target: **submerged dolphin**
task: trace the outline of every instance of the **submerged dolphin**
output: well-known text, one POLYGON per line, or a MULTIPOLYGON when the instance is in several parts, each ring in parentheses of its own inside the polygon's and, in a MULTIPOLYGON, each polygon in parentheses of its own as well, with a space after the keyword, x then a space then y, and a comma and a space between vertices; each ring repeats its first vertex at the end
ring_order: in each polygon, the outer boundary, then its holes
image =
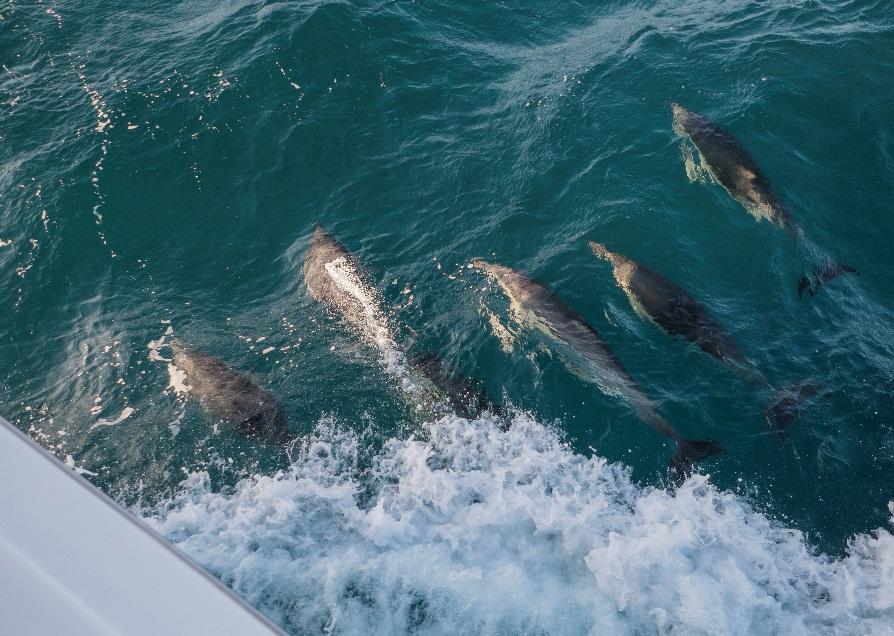
POLYGON ((758 220, 766 219, 791 235, 797 234, 798 227, 785 205, 776 194, 750 154, 730 132, 712 122, 704 116, 689 110, 676 103, 672 103, 674 130, 679 134, 689 137, 700 153, 703 163, 717 182, 725 188, 732 197, 738 201, 758 220))
POLYGON ((804 402, 818 394, 819 390, 815 385, 809 382, 804 382, 784 387, 775 393, 764 413, 764 417, 770 429, 780 442, 783 438, 785 429, 799 416, 804 402))
POLYGON ((303 267, 304 281, 311 296, 339 314, 352 325, 372 344, 384 352, 390 353, 398 350, 377 294, 353 256, 331 235, 318 225, 315 229, 307 251, 303 267))
POLYGON ((649 399, 592 327, 572 308, 547 287, 510 268, 476 259, 472 265, 496 281, 510 300, 513 310, 522 322, 541 332, 564 350, 560 352, 569 369, 584 380, 594 383, 605 394, 623 398, 631 404, 640 418, 659 432, 673 439, 678 446, 670 463, 681 479, 688 474, 693 464, 701 459, 725 451, 712 440, 691 440, 683 437, 658 413, 653 402, 649 399))
POLYGON ((409 359, 409 363, 419 376, 426 378, 444 398, 449 405, 457 415, 466 418, 488 411, 496 415, 500 415, 501 410, 499 406, 493 404, 478 381, 455 373, 436 355, 428 352, 412 355, 409 359))
MULTIPOLYGON (((803 234, 787 207, 773 190, 753 158, 732 133, 714 123, 705 116, 691 111, 676 103, 672 103, 673 127, 678 134, 688 137, 698 150, 703 164, 715 180, 754 217, 759 221, 765 218, 791 236, 803 234)), ((844 273, 858 273, 855 269, 846 265, 830 262, 822 268, 814 267, 814 286, 806 275, 797 282, 799 299, 806 287, 813 296, 824 283, 844 273)))
POLYGON ((767 382, 740 351, 734 341, 710 315, 705 307, 694 299, 683 289, 656 272, 619 253, 608 250, 604 245, 590 241, 589 246, 596 256, 607 261, 612 265, 614 278, 626 295, 636 312, 652 320, 671 335, 681 335, 698 346, 707 353, 723 362, 750 381, 758 383, 767 382))
POLYGON ((258 386, 247 377, 235 371, 219 359, 186 346, 178 340, 173 340, 170 344, 175 365, 186 374, 186 381, 192 394, 198 398, 203 409, 213 416, 235 424, 235 430, 246 437, 271 440, 286 445, 291 439, 286 426, 285 412, 281 403, 274 395, 258 386))

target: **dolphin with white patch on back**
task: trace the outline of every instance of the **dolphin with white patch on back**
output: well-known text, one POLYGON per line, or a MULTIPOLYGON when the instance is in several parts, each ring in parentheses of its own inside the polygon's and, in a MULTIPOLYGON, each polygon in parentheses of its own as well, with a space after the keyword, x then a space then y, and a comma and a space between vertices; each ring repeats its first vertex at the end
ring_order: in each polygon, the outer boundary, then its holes
POLYGON ((547 287, 508 267, 477 259, 470 264, 497 282, 509 299, 515 314, 521 323, 540 332, 560 347, 558 352, 571 372, 586 381, 594 383, 605 395, 621 397, 630 403, 639 417, 656 430, 674 440, 677 446, 670 463, 681 479, 689 473, 693 464, 699 460, 725 451, 712 440, 692 440, 683 437, 658 413, 654 403, 650 400, 593 328, 585 321, 583 317, 547 287))
POLYGON ((310 242, 303 266, 304 281, 311 296, 333 310, 359 331, 370 343, 383 350, 393 351, 397 349, 391 330, 377 294, 373 287, 351 253, 321 226, 317 225, 310 242))
POLYGON ((233 424, 237 432, 246 437, 273 441, 286 446, 291 439, 286 424, 286 415, 282 404, 273 394, 261 388, 246 376, 235 371, 220 359, 187 346, 175 339, 170 342, 174 363, 185 375, 190 394, 196 396, 204 410, 213 416, 233 424))
MULTIPOLYGON (((803 232, 784 203, 771 187, 769 181, 750 154, 733 134, 702 115, 687 109, 677 103, 671 103, 674 132, 690 139, 698 151, 703 165, 715 180, 758 221, 767 220, 791 236, 803 236, 803 232)), ((859 273, 854 268, 825 259, 826 263, 821 267, 814 267, 814 284, 804 275, 798 282, 799 299, 806 288, 813 296, 824 283, 844 273, 859 273)))
POLYGON ((404 348, 397 342, 380 296, 353 255, 329 233, 317 224, 308 246, 303 267, 304 280, 309 294, 347 322, 370 344, 378 349, 384 370, 399 380, 403 397, 408 400, 413 411, 422 419, 432 419, 444 415, 444 407, 467 413, 469 398, 479 397, 471 394, 458 400, 457 385, 458 380, 449 378, 441 363, 432 356, 426 358, 414 357, 408 361, 404 348))

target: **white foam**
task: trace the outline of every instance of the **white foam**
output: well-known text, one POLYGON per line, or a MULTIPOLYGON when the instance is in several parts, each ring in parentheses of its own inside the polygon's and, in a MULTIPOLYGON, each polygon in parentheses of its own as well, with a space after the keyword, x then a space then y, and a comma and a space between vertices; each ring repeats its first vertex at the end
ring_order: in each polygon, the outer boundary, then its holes
POLYGON ((186 396, 192 388, 191 386, 187 384, 187 375, 185 371, 176 366, 172 361, 167 366, 169 377, 169 383, 167 388, 171 390, 176 394, 180 396, 186 396))
POLYGON ((54 18, 57 24, 57 28, 61 29, 63 21, 61 15, 57 11, 52 8, 47 8, 46 13, 54 18))
POLYGON ((110 420, 102 419, 99 420, 90 427, 90 431, 101 426, 112 426, 118 424, 126 419, 135 412, 134 408, 128 406, 123 409, 119 415, 119 416, 110 420))
POLYGON ((80 475, 97 476, 97 473, 88 470, 77 466, 75 461, 72 455, 68 454, 65 459, 65 464, 70 468, 76 473, 80 475))
POLYGON ((156 361, 171 362, 172 358, 166 358, 160 354, 160 348, 167 346, 167 337, 173 334, 172 328, 170 326, 166 329, 165 334, 158 339, 150 341, 147 345, 149 352, 149 360, 156 361))
POLYGON ((359 458, 368 441, 331 423, 321 422, 292 468, 274 476, 253 476, 224 494, 212 491, 207 473, 190 474, 178 496, 143 514, 158 531, 292 633, 382 634, 415 631, 432 634, 472 633, 635 634, 890 634, 894 623, 894 537, 886 530, 855 537, 841 560, 813 553, 801 533, 773 522, 735 494, 719 491, 700 476, 693 477, 675 493, 635 485, 624 467, 573 453, 552 430, 524 416, 517 416, 510 430, 501 432, 497 422, 445 418, 427 428, 428 441, 390 439, 369 466, 359 458))

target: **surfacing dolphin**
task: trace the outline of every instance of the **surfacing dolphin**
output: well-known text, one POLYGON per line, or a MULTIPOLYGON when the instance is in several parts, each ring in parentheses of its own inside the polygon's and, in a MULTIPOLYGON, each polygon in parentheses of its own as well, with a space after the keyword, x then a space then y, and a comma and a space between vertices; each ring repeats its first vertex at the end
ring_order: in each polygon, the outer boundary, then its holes
POLYGON ((514 313, 521 323, 540 332, 560 346, 559 353, 569 370, 588 382, 592 382, 605 394, 622 398, 630 403, 639 417, 656 430, 674 440, 677 447, 670 464, 681 479, 688 475, 694 463, 711 455, 726 452, 712 440, 692 440, 683 437, 658 413, 654 404, 646 395, 593 328, 572 308, 547 287, 510 268, 477 259, 471 265, 497 282, 509 299, 514 313))
POLYGON ((386 368, 399 373, 405 367, 400 349, 396 343, 387 317, 381 306, 381 300, 363 270, 345 247, 317 224, 306 253, 303 269, 305 283, 311 296, 328 307, 347 321, 371 344, 381 351, 386 368))
POLYGON ((753 216, 759 221, 765 219, 791 235, 797 235, 799 228, 785 205, 776 194, 750 154, 729 131, 715 124, 704 116, 689 110, 676 103, 672 103, 673 127, 678 134, 687 136, 699 151, 703 164, 718 183, 753 216))
POLYGON ((292 440, 287 429, 285 411, 280 401, 271 393, 258 386, 246 376, 235 371, 220 359, 196 350, 175 339, 170 342, 174 364, 185 373, 190 395, 197 397, 204 410, 214 417, 232 423, 236 431, 245 437, 273 441, 286 446, 292 440))
POLYGON ((590 240, 588 244, 594 254, 612 265, 614 278, 619 286, 626 294, 634 310, 640 315, 656 323, 670 335, 681 335, 707 353, 721 361, 750 382, 762 384, 767 382, 764 377, 740 351, 734 341, 710 315, 706 308, 683 289, 660 274, 624 255, 609 250, 602 244, 590 240))
POLYGON ((443 406, 452 404, 450 393, 437 383, 443 379, 435 372, 434 363, 408 360, 404 349, 395 339, 390 322, 382 305, 381 298, 352 254, 330 234, 317 224, 309 244, 303 267, 304 280, 310 295, 336 313, 357 330, 362 337, 379 351, 384 370, 398 380, 402 393, 417 417, 427 420, 445 415, 443 406))
MULTIPOLYGON (((769 181, 759 168, 751 155, 731 132, 717 125, 704 116, 689 110, 677 103, 672 103, 673 127, 677 134, 688 137, 699 152, 702 164, 716 181, 758 221, 765 219, 792 236, 801 236, 803 233, 786 206, 771 187, 769 181)), ((798 283, 799 299, 805 288, 809 290, 812 297, 824 283, 844 273, 858 273, 854 268, 832 262, 820 268, 814 267, 814 283, 812 287, 809 277, 803 276, 798 283)))

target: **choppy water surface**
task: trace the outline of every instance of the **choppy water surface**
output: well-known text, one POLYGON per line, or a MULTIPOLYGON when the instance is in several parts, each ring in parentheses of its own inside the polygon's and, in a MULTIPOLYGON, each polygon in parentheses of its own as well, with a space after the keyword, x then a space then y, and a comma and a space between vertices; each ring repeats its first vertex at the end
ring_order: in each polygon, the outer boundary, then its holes
POLYGON ((891 211, 894 183, 894 11, 886 2, 521 3, 150 2, 137 5, 89 2, 6 2, 0 11, 0 412, 143 516, 164 535, 291 632, 676 633, 892 633, 894 545, 887 531, 894 464, 891 211), (623 404, 580 380, 536 337, 516 327, 502 295, 466 265, 474 256, 505 263, 549 284, 593 325, 672 424, 688 437, 717 439, 729 451, 674 493, 664 469, 671 447, 623 404), (402 353, 370 345, 307 294, 300 271, 315 222, 321 223, 365 264, 394 331, 387 336, 411 352, 433 351, 509 407, 502 420, 438 417, 407 395, 402 353), (746 383, 723 365, 638 317, 586 240, 599 241, 667 275, 703 301, 773 386, 809 379, 821 390, 779 442, 763 420, 771 389, 746 383), (171 335, 224 359, 283 400, 296 441, 290 457, 273 445, 239 438, 182 395, 164 343, 171 335), (749 149, 806 233, 799 241, 754 218, 689 163, 671 124, 670 101, 678 101, 729 128, 749 149), (823 253, 862 272, 830 282, 814 299, 797 300, 797 279, 823 253))

